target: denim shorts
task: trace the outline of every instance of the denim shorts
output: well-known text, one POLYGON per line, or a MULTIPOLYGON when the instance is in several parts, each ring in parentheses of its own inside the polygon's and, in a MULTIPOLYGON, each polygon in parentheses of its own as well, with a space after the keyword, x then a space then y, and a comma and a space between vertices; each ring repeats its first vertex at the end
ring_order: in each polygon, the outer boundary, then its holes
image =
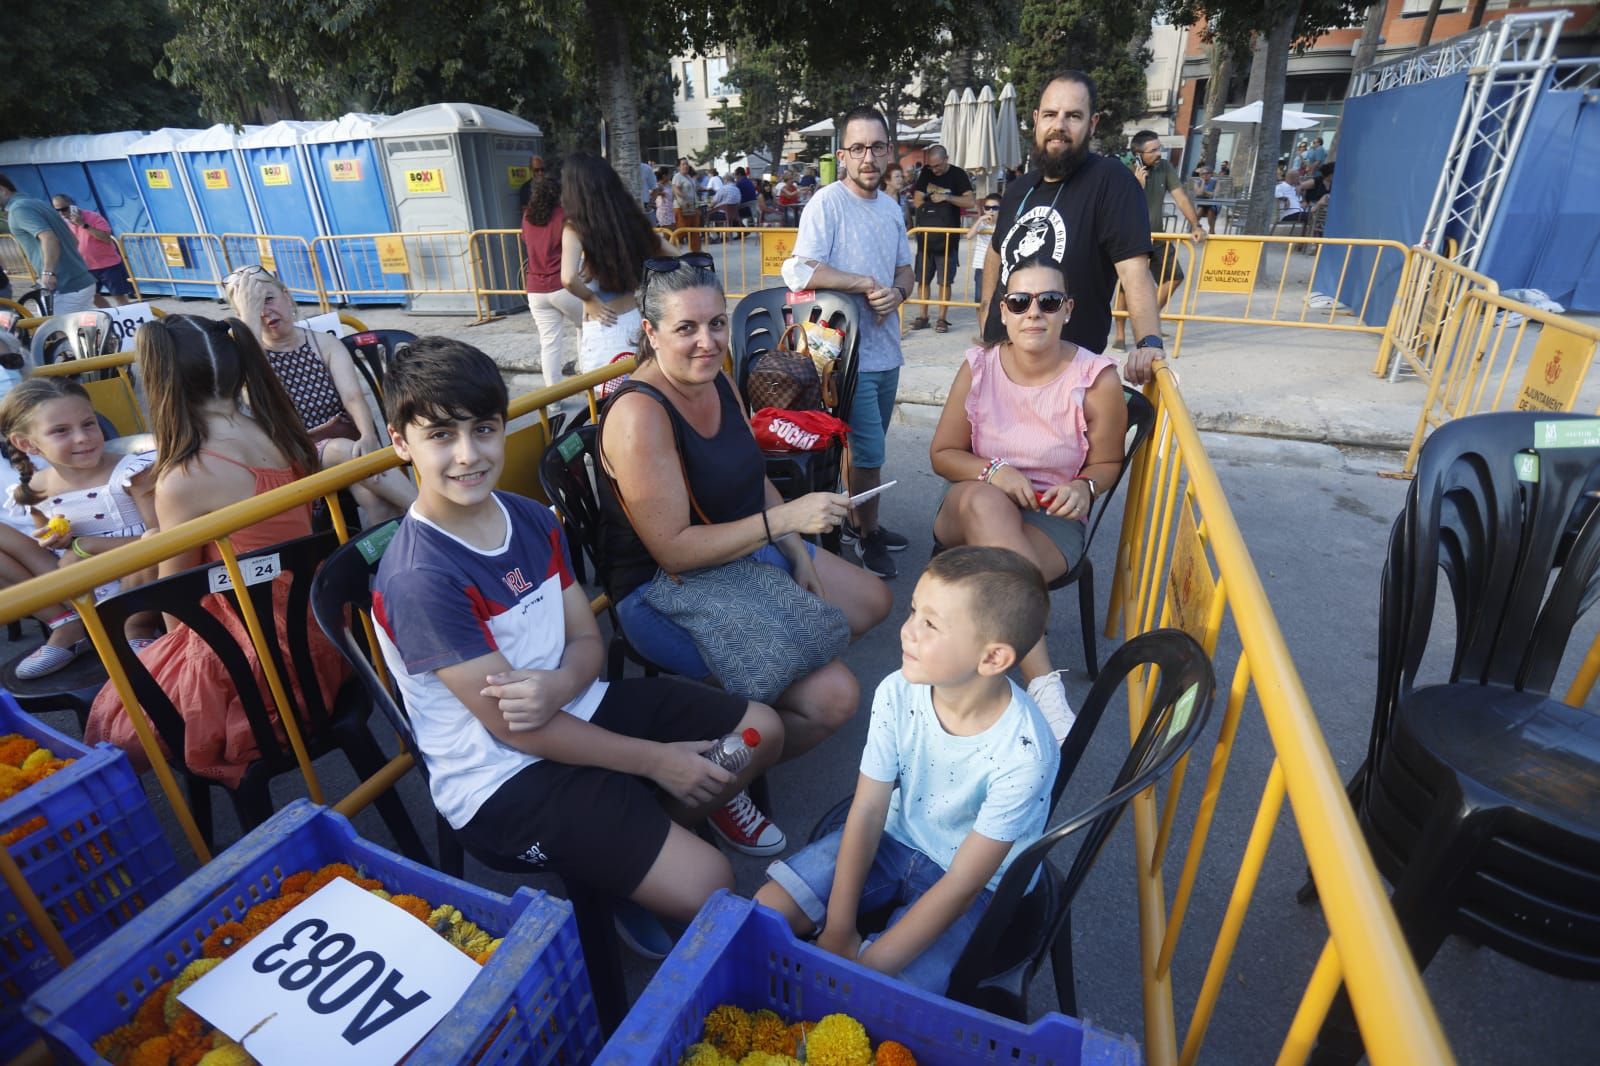
MULTIPOLYGON (((862 914, 894 905, 888 927, 892 927, 947 872, 930 857, 884 833, 864 884, 857 913, 862 914)), ((767 874, 819 928, 825 919, 842 836, 840 828, 789 857, 770 864, 767 874)), ((952 970, 991 900, 993 894, 985 888, 966 911, 897 976, 908 983, 941 995, 945 992, 952 970)), ((863 943, 863 951, 873 938, 863 943)))
MULTIPOLYGON (((711 672, 697 648, 689 632, 655 610, 645 599, 646 583, 633 590, 617 604, 616 610, 625 635, 635 650, 665 671, 679 676, 697 680, 709 679, 711 672)), ((792 567, 787 556, 776 546, 766 545, 751 554, 752 559, 775 566, 792 575, 792 567)), ((810 555, 815 558, 816 545, 805 542, 810 555)))
POLYGON ((879 469, 884 465, 886 432, 894 412, 900 368, 883 371, 858 371, 855 390, 847 420, 850 427, 849 439, 852 465, 863 469, 879 469))

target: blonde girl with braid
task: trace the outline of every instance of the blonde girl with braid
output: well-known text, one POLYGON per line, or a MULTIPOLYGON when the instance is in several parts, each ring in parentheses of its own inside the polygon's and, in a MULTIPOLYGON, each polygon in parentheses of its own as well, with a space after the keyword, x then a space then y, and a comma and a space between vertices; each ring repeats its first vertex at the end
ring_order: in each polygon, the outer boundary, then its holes
MULTIPOLYGON (((16 526, 32 523, 39 553, 11 539, 0 569, 0 577, 13 579, 76 564, 139 538, 156 523, 151 495, 154 452, 120 455, 107 450, 103 430, 85 389, 67 378, 31 378, 15 386, 0 404, 0 429, 19 480, 8 492, 7 516, 16 526)), ((61 670, 90 647, 75 614, 68 609, 49 619, 51 639, 22 659, 16 670, 18 678, 29 681, 61 670)), ((129 634, 136 649, 148 645, 158 630, 154 615, 140 615, 130 623, 129 634)), ((118 591, 118 581, 97 588, 97 599, 118 591)))

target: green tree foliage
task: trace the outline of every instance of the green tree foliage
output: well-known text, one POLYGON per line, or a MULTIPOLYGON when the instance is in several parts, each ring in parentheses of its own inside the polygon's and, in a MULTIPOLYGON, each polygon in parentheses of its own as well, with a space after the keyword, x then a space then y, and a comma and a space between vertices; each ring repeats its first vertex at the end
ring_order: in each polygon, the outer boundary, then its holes
POLYGON ((6 5, 6 70, 0 80, 0 138, 155 128, 166 125, 193 125, 198 118, 195 97, 158 78, 154 71, 161 57, 161 45, 176 28, 165 0, 51 0, 47 3, 6 5))
POLYGON ((1022 0, 1018 29, 1007 57, 1018 95, 1018 114, 1026 124, 1052 72, 1064 68, 1082 69, 1097 82, 1100 138, 1119 141, 1124 123, 1137 118, 1145 109, 1147 51, 1141 45, 1149 31, 1148 10, 1144 5, 1123 0, 1022 0))

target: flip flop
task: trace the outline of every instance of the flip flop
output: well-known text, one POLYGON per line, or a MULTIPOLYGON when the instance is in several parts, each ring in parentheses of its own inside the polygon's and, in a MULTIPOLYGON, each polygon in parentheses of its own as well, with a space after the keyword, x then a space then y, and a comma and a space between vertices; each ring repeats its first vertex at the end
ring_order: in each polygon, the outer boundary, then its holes
POLYGON ((26 656, 16 666, 16 676, 21 680, 33 680, 57 672, 67 666, 92 646, 91 640, 83 638, 66 647, 44 644, 26 656))
POLYGON ((949 330, 949 323, 945 320, 939 320, 932 325, 935 332, 941 334, 946 334, 949 330))

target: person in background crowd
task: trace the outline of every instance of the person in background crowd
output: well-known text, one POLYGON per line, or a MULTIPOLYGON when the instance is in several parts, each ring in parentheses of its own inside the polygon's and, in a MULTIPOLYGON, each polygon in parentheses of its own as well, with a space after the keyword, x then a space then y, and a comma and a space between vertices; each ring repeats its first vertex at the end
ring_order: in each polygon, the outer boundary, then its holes
POLYGON ((674 226, 676 217, 674 206, 672 185, 673 169, 664 166, 656 169, 657 183, 651 192, 649 213, 653 216, 658 227, 670 229, 674 226))
POLYGON ((1274 194, 1279 212, 1278 222, 1297 222, 1305 220, 1305 213, 1301 204, 1299 191, 1295 184, 1288 180, 1289 175, 1280 166, 1274 194))
MULTIPOLYGON (((941 145, 933 145, 925 154, 925 163, 912 187, 912 202, 917 226, 950 229, 959 228, 962 212, 975 207, 975 193, 971 180, 963 169, 950 163, 947 150, 941 145)), ((915 271, 920 299, 927 300, 934 282, 939 283, 941 304, 933 327, 936 333, 948 333, 948 306, 953 282, 959 267, 959 237, 948 233, 928 233, 918 243, 915 271)), ((909 325, 912 330, 928 328, 929 320, 925 310, 909 325)))
POLYGON ((651 205, 651 195, 656 185, 655 168, 647 161, 641 160, 639 164, 638 177, 640 203, 648 210, 651 205))
POLYGON ((1305 161, 1308 168, 1319 168, 1327 162, 1327 153, 1322 137, 1318 136, 1313 138, 1311 145, 1306 154, 1305 161))
POLYGON ((1335 165, 1331 163, 1322 163, 1316 170, 1313 176, 1302 182, 1300 186, 1301 197, 1307 210, 1313 211, 1330 196, 1335 165))
MULTIPOLYGON (((846 420, 851 428, 852 463, 849 478, 851 494, 860 494, 879 485, 885 456, 885 436, 893 414, 901 363, 899 308, 907 300, 913 279, 910 250, 901 210, 880 188, 891 157, 888 123, 879 111, 863 106, 845 116, 843 146, 837 154, 844 178, 818 190, 803 214, 792 257, 783 265, 783 277, 791 290, 830 289, 850 294, 857 304, 860 324, 857 385, 846 420)), ((889 553, 906 550, 908 540, 878 523, 879 500, 876 496, 855 508, 855 524, 845 523, 842 536, 855 539, 856 552, 870 572, 890 579, 898 573, 889 553)))
POLYGON ((1113 159, 1089 152, 1098 120, 1093 80, 1079 70, 1062 70, 1047 82, 1034 115, 1035 145, 1032 170, 1006 190, 993 241, 984 265, 983 340, 992 345, 1004 338, 997 293, 1005 293, 1010 272, 1020 261, 1043 253, 1062 265, 1077 308, 1062 324, 1064 338, 1097 355, 1105 349, 1110 330, 1112 291, 1119 280, 1127 302, 1137 344, 1124 372, 1138 385, 1148 380, 1153 362, 1163 354, 1155 283, 1150 272, 1151 234, 1143 191, 1129 169, 1113 159))
MULTIPOLYGON (((545 387, 555 386, 575 366, 578 338, 583 319, 583 304, 563 287, 561 276, 562 243, 565 217, 560 204, 561 190, 555 181, 541 176, 532 185, 531 195, 522 217, 521 232, 527 260, 526 285, 530 313, 539 336, 541 370, 545 387)), ((579 398, 569 398, 562 407, 576 407, 579 398)))
POLYGON ((542 156, 534 155, 530 157, 529 171, 530 175, 528 180, 524 181, 518 188, 518 202, 519 210, 525 209, 529 200, 533 183, 546 175, 546 166, 542 156))
POLYGON ((739 215, 743 225, 759 225, 761 211, 764 207, 761 193, 745 167, 737 167, 735 171, 735 184, 739 191, 739 215))
MULTIPOLYGON (((296 324, 297 306, 278 276, 260 265, 247 265, 224 277, 224 292, 238 317, 251 324, 268 365, 288 395, 306 433, 313 439, 320 465, 325 469, 383 447, 351 353, 342 343, 326 333, 296 324)), ((403 513, 416 496, 413 484, 400 469, 389 469, 349 488, 369 525, 403 513)))
POLYGON ((723 187, 725 183, 715 167, 710 167, 706 187, 706 191, 714 197, 723 187))
MULTIPOLYGON (((1131 140, 1134 159, 1132 170, 1144 190, 1152 235, 1164 231, 1164 200, 1169 193, 1179 212, 1189 223, 1192 240, 1197 244, 1207 238, 1207 232, 1184 190, 1180 173, 1165 157, 1160 138, 1154 131, 1142 130, 1131 140)), ((1178 246, 1172 241, 1153 239, 1154 247, 1150 256, 1150 271, 1157 284, 1157 310, 1163 309, 1175 288, 1184 278, 1178 246)), ((1114 348, 1125 351, 1127 318, 1116 318, 1114 348)), ((1117 304, 1120 310, 1125 304, 1119 292, 1117 304)))
POLYGON ((814 189, 819 183, 817 168, 811 165, 807 165, 797 183, 803 188, 807 188, 814 189))
POLYGON ((53 208, 68 224, 76 238, 79 254, 96 281, 98 290, 103 290, 105 301, 114 306, 128 304, 135 294, 119 248, 108 221, 100 213, 79 208, 70 196, 57 193, 52 199, 53 208))
MULTIPOLYGON (((728 182, 718 189, 711 200, 710 215, 714 225, 719 218, 721 224, 730 227, 740 226, 741 222, 741 204, 739 187, 734 183, 728 182)), ((721 238, 714 234, 711 238, 711 243, 719 243, 721 238)), ((743 238, 743 233, 729 235, 730 240, 735 236, 743 238)))
POLYGON ((782 213, 782 225, 787 226, 795 226, 798 222, 801 193, 800 186, 796 183, 793 171, 785 171, 781 180, 774 191, 774 198, 782 213))
POLYGON ((883 182, 883 192, 894 199, 901 212, 908 230, 911 225, 910 196, 905 172, 899 163, 891 163, 885 168, 883 182))
POLYGON ((59 315, 93 310, 97 282, 77 250, 77 241, 66 221, 45 202, 19 194, 10 177, 0 172, 0 207, 5 210, 10 231, 38 276, 40 288, 51 295, 53 313, 59 315))
POLYGON ((975 299, 983 291, 983 268, 986 258, 985 252, 991 243, 997 222, 998 213, 1002 198, 1000 194, 991 194, 984 197, 979 215, 965 235, 972 244, 971 256, 972 294, 975 299))
POLYGON ((607 365, 619 356, 634 353, 639 334, 639 314, 635 296, 646 259, 652 256, 677 254, 655 231, 635 198, 627 192, 615 170, 606 161, 587 153, 575 153, 564 160, 561 206, 565 216, 562 234, 561 281, 566 290, 583 304, 584 316, 577 369, 584 374, 607 365))
MULTIPOLYGON (((679 158, 677 168, 672 178, 672 196, 673 224, 675 228, 696 228, 702 225, 695 171, 687 158, 679 158)), ((689 236, 689 247, 691 251, 698 251, 702 245, 700 232, 691 232, 689 236)))

